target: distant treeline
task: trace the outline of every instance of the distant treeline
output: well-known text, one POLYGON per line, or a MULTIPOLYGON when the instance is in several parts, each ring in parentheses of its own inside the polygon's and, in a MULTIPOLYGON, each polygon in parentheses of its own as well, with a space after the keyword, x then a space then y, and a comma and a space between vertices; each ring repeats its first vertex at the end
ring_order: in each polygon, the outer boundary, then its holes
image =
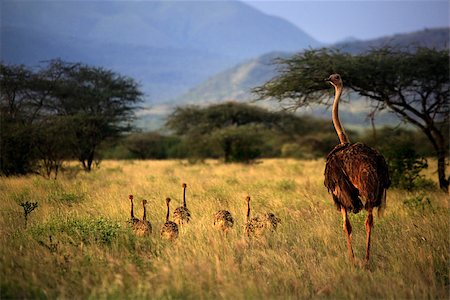
MULTIPOLYGON (((113 141, 105 142, 99 150, 99 155, 103 159, 116 159, 120 160, 135 159, 186 159, 194 163, 210 158, 221 160, 225 162, 223 144, 216 144, 207 136, 203 136, 196 139, 172 134, 163 134, 159 132, 134 132, 113 141)), ((328 128, 320 132, 293 139, 268 131, 262 131, 262 129, 245 127, 235 131, 229 130, 233 135, 231 143, 242 143, 241 139, 244 135, 238 136, 239 131, 250 138, 245 141, 249 143, 258 139, 258 143, 252 143, 252 148, 232 147, 235 153, 229 158, 228 162, 246 162, 251 163, 258 159, 269 158, 317 159, 326 157, 328 153, 339 142, 334 132, 331 121, 325 121, 308 117, 307 122, 327 123, 328 128), (240 160, 241 157, 248 156, 253 153, 252 159, 240 160), (248 154, 238 152, 246 152, 250 150, 248 154)), ((352 141, 363 142, 380 150, 383 154, 392 155, 396 153, 413 151, 415 156, 426 157, 432 157, 434 152, 420 132, 416 130, 402 128, 384 127, 374 131, 368 129, 361 133, 350 130, 346 130, 352 141)))
MULTIPOLYGON (((219 159, 224 162, 253 163, 262 158, 280 158, 313 159, 324 158, 337 143, 338 139, 331 121, 296 115, 284 112, 272 112, 262 108, 245 104, 232 102, 204 107, 191 106, 178 108, 168 118, 166 126, 172 133, 166 135, 156 132, 133 132, 104 145, 99 152, 102 157, 108 159, 186 159, 194 164, 209 158, 219 159)), ((406 189, 435 187, 433 183, 420 175, 421 170, 428 167, 426 158, 434 156, 434 150, 422 132, 409 129, 385 127, 377 130, 367 130, 361 133, 349 130, 350 141, 359 141, 378 149, 385 157, 389 166, 392 185, 406 189)))
MULTIPOLYGON (((131 125, 142 95, 137 84, 132 79, 101 68, 54 60, 36 69, 0 64, 1 110, 2 117, 0 146, 1 154, 0 158, 1 174, 6 176, 33 173, 55 178, 66 160, 79 160, 84 171, 90 171, 93 165, 104 159, 186 159, 194 163, 209 158, 219 159, 224 162, 252 163, 262 158, 286 158, 309 159, 323 158, 338 142, 331 120, 296 115, 285 111, 272 111, 253 105, 231 102, 201 107, 197 106, 178 107, 168 116, 163 134, 156 132, 136 132, 131 125)), ((362 133, 347 131, 351 141, 361 141, 380 150, 390 164, 394 181, 407 187, 417 178, 421 169, 427 166, 424 157, 433 156, 434 150, 422 132, 398 128, 384 128, 376 131, 370 130, 362 133)), ((448 128, 444 135, 448 138, 448 128)))

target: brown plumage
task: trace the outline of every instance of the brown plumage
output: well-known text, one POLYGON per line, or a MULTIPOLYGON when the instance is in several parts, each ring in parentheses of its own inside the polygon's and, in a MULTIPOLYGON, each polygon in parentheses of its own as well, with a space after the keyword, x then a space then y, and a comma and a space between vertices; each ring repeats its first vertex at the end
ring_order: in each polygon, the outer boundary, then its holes
POLYGON ((166 217, 166 221, 162 226, 160 234, 162 238, 166 239, 173 240, 177 238, 179 233, 178 226, 177 224, 169 220, 170 212, 169 204, 171 200, 170 198, 166 198, 167 212, 166 217))
POLYGON ((134 207, 133 198, 134 200, 133 194, 132 196, 130 193, 129 198, 131 204, 130 219, 129 218, 128 223, 132 225, 140 221, 139 220, 139 219, 134 216, 134 207))
POLYGON ((151 223, 147 220, 146 213, 146 208, 147 200, 143 199, 142 201, 143 207, 143 216, 142 220, 139 220, 133 224, 133 230, 137 236, 147 236, 151 234, 152 232, 152 228, 151 223))
POLYGON ((353 260, 354 257, 351 245, 351 238, 352 228, 347 216, 348 211, 358 213, 363 207, 369 212, 365 222, 366 232, 366 262, 369 262, 371 229, 373 226, 373 208, 377 206, 379 213, 384 209, 386 202, 386 191, 390 184, 388 168, 384 158, 379 152, 361 143, 350 144, 349 140, 340 122, 338 114, 338 107, 343 85, 341 77, 337 74, 333 74, 327 79, 335 88, 335 97, 332 114, 334 126, 340 140, 340 144, 338 145, 328 154, 325 169, 325 179, 324 184, 331 193, 337 209, 341 211, 343 219, 343 226, 347 239, 347 246, 350 259, 353 260))
POLYGON ((182 224, 187 223, 190 221, 191 215, 186 203, 186 187, 187 187, 186 183, 182 183, 183 191, 183 206, 176 208, 173 214, 173 220, 179 225, 184 225, 182 224))
POLYGON ((251 199, 250 196, 246 196, 247 208, 247 212, 246 219, 245 232, 247 236, 254 235, 259 235, 267 231, 272 231, 276 230, 278 224, 282 221, 272 213, 266 213, 262 216, 257 216, 250 219, 250 203, 251 199))
POLYGON ((273 231, 277 229, 278 224, 281 223, 281 219, 277 217, 272 213, 268 212, 270 213, 265 213, 261 218, 261 220, 264 224, 264 228, 268 229, 273 231))
POLYGON ((233 217, 232 216, 230 212, 225 210, 220 210, 215 213, 214 218, 214 226, 219 229, 220 229, 225 232, 226 232, 233 227, 234 223, 233 217))

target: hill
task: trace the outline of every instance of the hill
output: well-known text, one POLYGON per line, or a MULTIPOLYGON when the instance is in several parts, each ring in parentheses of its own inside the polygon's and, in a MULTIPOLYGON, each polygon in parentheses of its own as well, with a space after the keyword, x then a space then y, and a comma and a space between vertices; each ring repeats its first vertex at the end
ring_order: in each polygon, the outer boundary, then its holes
MULTIPOLYGON (((237 65, 214 76, 177 98, 175 102, 180 103, 184 102, 189 103, 205 103, 221 101, 233 99, 236 100, 250 100, 254 99, 254 95, 249 91, 256 86, 261 85, 272 78, 277 74, 276 65, 274 62, 277 58, 286 58, 293 54, 288 52, 271 52, 237 65)), ((344 42, 326 46, 354 54, 361 53, 373 48, 379 48, 385 46, 397 47, 411 49, 418 47, 424 47, 440 49, 444 49, 449 48, 449 36, 450 32, 449 28, 440 28, 436 29, 427 29, 412 33, 398 34, 391 36, 378 38, 373 40, 344 42)))
POLYGON ((93 65, 100 65, 136 79, 140 82, 151 103, 165 102, 184 92, 222 70, 250 58, 272 51, 295 51, 319 45, 314 39, 290 23, 279 18, 266 15, 239 1, 203 1, 193 2, 171 1, 36 1, 2 1, 1 6, 1 58, 4 62, 36 66, 39 62, 59 57, 69 61, 79 61, 93 65))
POLYGON ((436 28, 434 29, 426 29, 419 31, 408 33, 403 33, 364 41, 356 40, 344 41, 330 46, 339 50, 355 54, 364 52, 373 48, 379 48, 384 46, 388 46, 396 48, 413 50, 420 47, 439 49, 449 49, 449 44, 450 28, 436 28))
MULTIPOLYGON (((198 104, 212 103, 231 100, 244 101, 252 101, 256 99, 255 95, 251 93, 252 88, 259 86, 276 76, 277 72, 275 62, 277 58, 286 58, 294 54, 289 52, 272 52, 247 61, 237 65, 214 76, 177 98, 174 103, 198 104)), ((348 41, 327 46, 354 54, 365 52, 371 49, 386 46, 396 47, 413 50, 417 47, 424 47, 440 49, 449 49, 449 28, 438 28, 436 29, 427 29, 416 32, 401 34, 363 41, 358 40, 348 41)), ((341 107, 341 117, 344 122, 356 127, 369 125, 369 120, 367 116, 367 103, 354 95, 352 99, 352 106, 345 102, 341 107)), ((399 120, 393 115, 385 111, 377 116, 377 124, 396 124, 399 120)), ((314 107, 306 112, 319 117, 328 118, 330 113, 325 107, 314 107)), ((271 106, 278 106, 277 104, 264 102, 260 105, 271 106)))

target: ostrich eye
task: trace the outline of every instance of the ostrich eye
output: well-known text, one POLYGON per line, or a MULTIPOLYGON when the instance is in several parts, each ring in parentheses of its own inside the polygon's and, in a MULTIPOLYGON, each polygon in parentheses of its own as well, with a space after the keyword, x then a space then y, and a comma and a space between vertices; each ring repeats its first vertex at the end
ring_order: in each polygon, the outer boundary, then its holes
POLYGON ((341 77, 338 75, 337 74, 336 79, 339 79, 341 77))

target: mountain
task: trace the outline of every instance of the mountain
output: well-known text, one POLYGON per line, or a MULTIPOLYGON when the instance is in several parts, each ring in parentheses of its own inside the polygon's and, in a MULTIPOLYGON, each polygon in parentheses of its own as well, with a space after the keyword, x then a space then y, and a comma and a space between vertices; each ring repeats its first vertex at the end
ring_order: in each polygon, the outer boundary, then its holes
POLYGON ((211 103, 229 100, 251 100, 255 97, 251 94, 251 89, 273 78, 276 74, 276 67, 273 62, 278 58, 287 58, 292 53, 280 52, 272 52, 250 60, 219 73, 180 96, 173 102, 178 103, 211 103))
POLYGON ((355 40, 347 40, 330 46, 339 49, 342 51, 355 54, 357 53, 361 53, 373 48, 378 48, 386 46, 403 49, 413 50, 418 47, 433 48, 442 50, 443 49, 449 49, 449 40, 450 28, 437 28, 433 29, 426 29, 419 31, 408 33, 397 34, 365 41, 355 40))
MULTIPOLYGON (((277 72, 274 62, 277 58, 286 58, 294 54, 290 52, 272 52, 247 61, 215 75, 179 97, 175 102, 180 103, 205 103, 218 102, 226 100, 252 100, 256 97, 250 92, 252 88, 259 86, 276 76, 277 72)), ((421 31, 384 37, 371 40, 361 41, 343 42, 327 46, 328 47, 355 54, 385 46, 390 46, 411 49, 415 47, 424 47, 440 49, 449 49, 450 28, 439 28, 437 29, 426 29, 421 31)))
MULTIPOLYGON (((237 101, 253 101, 257 97, 250 91, 255 87, 261 85, 277 75, 277 67, 274 61, 279 58, 289 58, 293 52, 271 52, 237 65, 214 76, 178 97, 174 102, 179 105, 192 104, 206 104, 232 100, 237 101)), ((328 47, 355 54, 364 52, 370 49, 386 46, 400 47, 413 50, 416 46, 440 49, 449 49, 450 28, 439 28, 437 29, 426 29, 421 31, 396 35, 363 41, 358 40, 342 42, 327 46, 328 47)), ((370 120, 367 117, 367 103, 356 95, 351 95, 352 105, 344 101, 340 108, 340 116, 345 123, 358 128, 362 125, 368 126, 370 120)), ((377 119, 378 124, 397 124, 398 120, 394 115, 384 112, 378 114, 377 119)), ((330 112, 325 107, 313 107, 301 113, 311 114, 318 117, 329 118, 330 112)), ((274 102, 262 101, 258 105, 279 109, 278 104, 274 102)), ((143 124, 151 118, 152 114, 142 117, 143 124)), ((164 108, 169 112, 169 107, 164 108)))
POLYGON ((165 102, 230 66, 271 51, 298 51, 304 48, 318 46, 318 42, 290 23, 282 19, 266 15, 240 1, 7 1, 1 1, 1 60, 8 63, 36 66, 39 62, 59 57, 68 61, 79 62, 106 67, 122 74, 130 76, 139 81, 151 104, 165 102))

